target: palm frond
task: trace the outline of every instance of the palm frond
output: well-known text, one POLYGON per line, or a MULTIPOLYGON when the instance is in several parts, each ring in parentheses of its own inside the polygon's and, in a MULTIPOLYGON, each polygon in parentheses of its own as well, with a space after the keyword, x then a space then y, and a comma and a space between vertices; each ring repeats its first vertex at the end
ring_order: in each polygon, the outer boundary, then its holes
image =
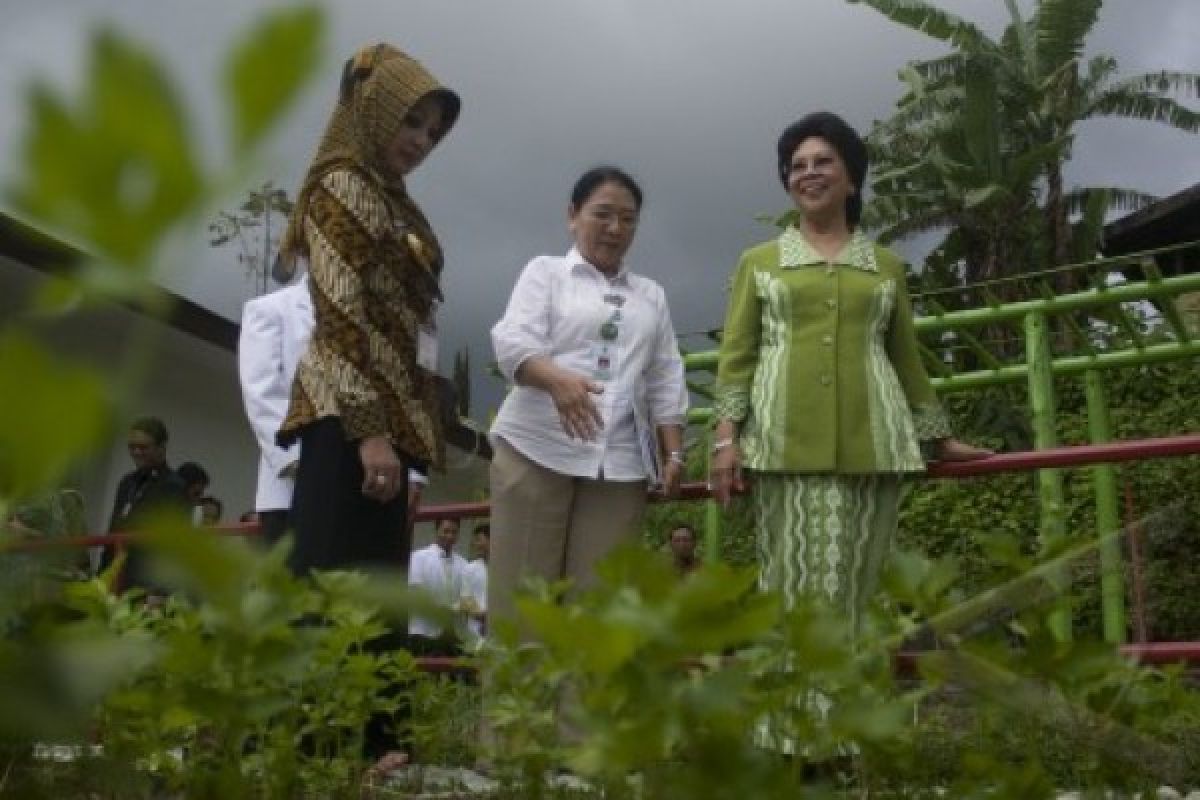
POLYGON ((962 18, 938 8, 922 0, 854 0, 869 6, 893 21, 904 26, 965 50, 996 50, 996 44, 978 27, 962 18))
POLYGON ((1169 94, 1180 95, 1184 97, 1200 97, 1200 73, 1193 73, 1163 70, 1134 76, 1115 82, 1110 89, 1114 91, 1125 91, 1163 95, 1169 94))
POLYGON ((1100 55, 1089 60, 1079 82, 1079 94, 1082 99, 1090 98, 1096 94, 1099 88, 1107 82, 1117 70, 1117 63, 1115 58, 1107 55, 1100 55))
POLYGON ((1064 204, 1069 215, 1086 213, 1090 203, 1096 202, 1096 197, 1102 197, 1104 201, 1104 212, 1128 212, 1138 210, 1158 200, 1157 196, 1131 189, 1119 187, 1081 187, 1064 194, 1064 204))
POLYGON ((939 82, 949 78, 953 78, 963 67, 965 63, 964 53, 954 52, 943 57, 922 61, 913 62, 909 66, 927 82, 939 82))
POLYGON ((1190 109, 1170 98, 1117 88, 1100 93, 1089 106, 1083 117, 1108 116, 1141 119, 1160 122, 1191 133, 1200 132, 1200 113, 1190 109))
POLYGON ((1035 20, 1027 20, 1022 17, 1016 0, 1005 0, 1006 6, 1009 12, 1010 21, 1004 32, 1001 40, 1002 46, 1007 54, 1016 61, 1029 66, 1031 75, 1037 73, 1037 63, 1029 64, 1030 59, 1036 60, 1037 56, 1035 24, 1035 20))
POLYGON ((1055 70, 1066 63, 1079 60, 1082 54, 1085 39, 1096 23, 1103 0, 1040 0, 1035 13, 1037 55, 1039 63, 1038 72, 1043 73, 1055 70))

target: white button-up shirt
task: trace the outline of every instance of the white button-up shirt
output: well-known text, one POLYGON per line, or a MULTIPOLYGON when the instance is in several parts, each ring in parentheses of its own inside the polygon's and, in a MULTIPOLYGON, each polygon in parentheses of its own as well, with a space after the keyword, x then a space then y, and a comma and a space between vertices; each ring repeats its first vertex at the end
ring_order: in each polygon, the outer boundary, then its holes
MULTIPOLYGON (((446 553, 436 542, 411 553, 407 582, 410 587, 425 590, 438 604, 458 612, 463 592, 469 588, 466 584, 467 561, 456 552, 446 553)), ((410 619, 409 633, 434 638, 442 635, 443 629, 438 623, 414 614, 410 619)))
MULTIPOLYGON (((464 572, 464 580, 465 586, 464 595, 469 595, 473 600, 479 612, 487 613, 487 562, 482 559, 475 559, 467 563, 464 572)), ((469 617, 467 624, 468 629, 477 636, 482 636, 484 631, 482 620, 474 617, 469 617)))
POLYGON ((550 393, 530 386, 514 386, 503 403, 490 431, 536 463, 565 475, 627 482, 655 477, 654 426, 683 424, 688 402, 684 370, 663 289, 655 281, 623 269, 612 279, 583 259, 576 248, 563 257, 541 256, 530 261, 517 281, 504 316, 492 329, 492 341, 500 370, 513 384, 518 367, 531 357, 550 357, 557 366, 576 372, 604 385, 604 393, 592 396, 604 422, 595 442, 586 442, 566 436, 550 393), (608 363, 598 364, 598 355, 604 347, 601 327, 612 320, 618 329, 617 337, 607 348, 608 363))

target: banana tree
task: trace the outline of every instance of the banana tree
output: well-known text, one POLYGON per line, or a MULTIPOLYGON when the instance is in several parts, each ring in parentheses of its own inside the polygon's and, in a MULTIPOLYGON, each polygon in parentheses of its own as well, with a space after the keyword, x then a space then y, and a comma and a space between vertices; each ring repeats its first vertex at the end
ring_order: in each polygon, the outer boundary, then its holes
MULTIPOLYGON (((900 74, 908 89, 891 118, 874 129, 871 142, 893 169, 903 166, 899 159, 936 153, 946 135, 962 135, 973 159, 986 159, 980 167, 992 175, 996 162, 1011 166, 1036 153, 1043 157, 1032 183, 1042 228, 1032 240, 1024 225, 1007 225, 1011 232, 1037 244, 1029 261, 998 266, 1002 273, 1069 262, 1074 255, 1094 250, 1097 225, 1070 224, 1086 210, 1104 202, 1106 211, 1137 208, 1154 198, 1134 190, 1119 188, 1065 190, 1062 167, 1070 158, 1077 122, 1101 115, 1155 121, 1189 132, 1200 132, 1200 115, 1180 103, 1177 98, 1200 97, 1200 75, 1162 70, 1118 80, 1116 60, 1103 54, 1084 61, 1084 46, 1099 17, 1102 0, 1039 0, 1029 18, 1023 17, 1014 0, 1004 0, 1010 20, 1001 37, 993 38, 971 22, 923 0, 847 0, 864 3, 895 22, 950 45, 953 52, 939 58, 911 63, 900 74), (1000 118, 987 124, 978 109, 985 96, 1000 118), (985 86, 979 70, 987 72, 985 86)), ((868 220, 895 237, 931 227, 938 220, 953 226, 961 215, 967 193, 951 182, 943 190, 896 199, 888 196, 892 182, 876 179, 876 203, 869 209, 868 220)), ((1023 195, 1027 188, 1024 169, 1018 177, 1000 176, 999 184, 1011 194, 1023 195)), ((970 187, 974 202, 1001 199, 1005 193, 986 184, 970 187)), ((934 164, 928 164, 927 187, 954 177, 934 164)), ((971 264, 964 272, 990 274, 994 266, 971 264)))

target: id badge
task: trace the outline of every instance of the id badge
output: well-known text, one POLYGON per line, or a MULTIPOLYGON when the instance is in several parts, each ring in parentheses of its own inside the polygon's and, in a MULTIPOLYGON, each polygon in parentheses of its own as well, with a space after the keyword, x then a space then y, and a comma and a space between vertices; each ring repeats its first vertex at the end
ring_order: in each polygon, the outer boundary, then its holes
POLYGON ((614 343, 604 342, 599 342, 592 345, 589 357, 589 362, 591 366, 591 375, 594 380, 606 382, 613 380, 616 374, 619 365, 618 348, 614 343))
POLYGON ((436 331, 432 326, 423 325, 418 328, 417 347, 417 363, 423 369, 432 373, 436 373, 438 364, 438 347, 436 331))

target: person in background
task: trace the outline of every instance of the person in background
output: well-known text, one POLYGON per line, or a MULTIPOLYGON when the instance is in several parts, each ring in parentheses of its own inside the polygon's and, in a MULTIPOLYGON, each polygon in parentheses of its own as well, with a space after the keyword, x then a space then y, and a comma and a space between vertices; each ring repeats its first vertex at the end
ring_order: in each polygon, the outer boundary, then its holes
POLYGON ((513 614, 515 589, 526 575, 556 581, 569 578, 575 591, 594 581, 596 563, 619 543, 633 539, 639 527, 651 485, 660 484, 668 496, 677 491, 683 466, 682 431, 688 401, 683 367, 664 292, 659 284, 629 268, 624 257, 632 244, 642 208, 643 192, 631 176, 616 167, 597 167, 581 175, 570 194, 566 217, 575 245, 563 256, 538 256, 528 263, 517 280, 504 315, 491 332, 499 370, 515 385, 504 400, 490 432, 494 453, 490 469, 491 527, 496 540, 489 564, 488 607, 490 625, 513 614))
POLYGON ((291 285, 247 301, 243 308, 238 347, 238 368, 245 412, 258 444, 260 453, 255 501, 261 535, 266 545, 274 545, 287 531, 300 447, 297 443, 287 449, 276 444, 276 435, 286 414, 296 367, 309 342, 314 321, 308 279, 306 273, 291 285))
POLYGON ((697 538, 695 530, 688 523, 679 523, 672 528, 668 541, 673 563, 677 571, 682 575, 692 572, 701 565, 697 557, 697 538))
POLYGON ((185 485, 185 492, 191 506, 191 520, 193 525, 198 526, 203 524, 203 510, 200 502, 205 495, 210 484, 210 477, 207 471, 198 463, 190 461, 179 465, 175 471, 185 485))
POLYGON ((472 559, 466 565, 466 585, 463 595, 463 610, 467 615, 468 629, 477 637, 481 638, 486 635, 488 561, 490 553, 490 526, 486 522, 475 525, 472 533, 471 548, 472 559))
MULTIPOLYGON (((422 590, 440 606, 456 613, 462 611, 462 599, 468 595, 467 561, 455 551, 461 525, 458 520, 448 518, 437 521, 434 543, 412 552, 407 582, 411 588, 422 590)), ((409 623, 410 647, 414 654, 436 656, 454 656, 462 654, 456 631, 421 615, 413 615, 409 623)))
POLYGON ((198 503, 205 494, 210 484, 210 475, 199 463, 189 461, 181 464, 175 471, 184 484, 188 500, 194 504, 198 503))
POLYGON ((199 508, 201 512, 200 525, 208 527, 215 527, 220 524, 223 514, 223 504, 216 496, 206 495, 200 499, 199 508))
MULTIPOLYGON (((191 504, 183 481, 167 464, 168 431, 162 420, 156 417, 144 417, 133 421, 128 432, 127 445, 134 469, 122 477, 118 484, 108 529, 112 533, 136 533, 145 531, 162 515, 176 513, 182 518, 189 518, 191 504)), ((122 583, 123 587, 153 590, 146 573, 145 556, 140 547, 128 547, 122 583)), ((100 566, 101 571, 108 569, 116 558, 117 547, 108 546, 103 549, 100 566)))

